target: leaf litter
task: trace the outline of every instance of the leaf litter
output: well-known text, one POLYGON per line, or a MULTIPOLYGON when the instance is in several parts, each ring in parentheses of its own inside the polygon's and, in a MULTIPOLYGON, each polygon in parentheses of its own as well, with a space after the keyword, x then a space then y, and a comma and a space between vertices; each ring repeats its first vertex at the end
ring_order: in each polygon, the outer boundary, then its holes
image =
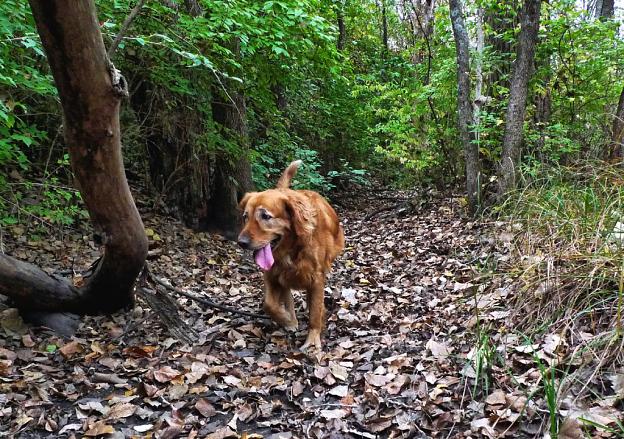
MULTIPOLYGON (((110 316, 85 317, 75 337, 63 338, 40 328, 28 328, 10 304, 0 302, 0 435, 16 437, 299 438, 343 437, 364 438, 391 437, 535 437, 547 421, 545 398, 534 396, 543 379, 534 359, 553 365, 568 346, 560 334, 545 334, 544 339, 530 344, 513 334, 496 333, 487 343, 478 344, 477 327, 485 322, 504 322, 510 317, 504 301, 512 291, 512 279, 480 280, 478 264, 487 257, 507 258, 506 241, 486 238, 493 232, 462 216, 458 198, 434 196, 418 210, 408 209, 365 217, 363 213, 380 203, 354 196, 339 206, 347 237, 346 251, 336 262, 326 290, 327 319, 323 352, 306 355, 296 350, 305 336, 307 318, 302 294, 296 294, 301 329, 293 336, 267 321, 205 308, 186 297, 174 296, 182 319, 197 335, 193 345, 176 340, 145 303, 139 301, 131 311, 110 316), (505 356, 505 364, 495 364, 493 356, 505 356)), ((250 257, 220 236, 194 232, 166 216, 143 212, 150 241, 149 267, 160 277, 175 286, 228 306, 254 313, 261 311, 262 280, 250 257)), ((8 253, 38 264, 49 272, 84 271, 98 251, 85 232, 76 231, 65 237, 31 245, 19 239, 6 243, 8 253)), ((624 394, 622 372, 611 375, 612 403, 588 407, 572 400, 562 402, 560 437, 579 438, 583 418, 614 427, 624 394)), ((616 437, 603 429, 601 437, 616 437)))

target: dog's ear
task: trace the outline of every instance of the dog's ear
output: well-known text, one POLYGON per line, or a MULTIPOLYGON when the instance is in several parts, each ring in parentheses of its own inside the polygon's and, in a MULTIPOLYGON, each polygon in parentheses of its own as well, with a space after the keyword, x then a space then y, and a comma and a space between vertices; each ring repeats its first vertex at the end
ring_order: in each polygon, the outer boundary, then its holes
POLYGON ((301 239, 306 240, 311 237, 316 227, 317 221, 317 213, 313 206, 304 196, 297 194, 292 194, 288 196, 286 203, 288 211, 291 217, 292 225, 295 234, 301 239))
POLYGON ((243 196, 239 202, 238 207, 240 211, 244 211, 247 204, 252 195, 253 195, 257 192, 248 192, 243 196))

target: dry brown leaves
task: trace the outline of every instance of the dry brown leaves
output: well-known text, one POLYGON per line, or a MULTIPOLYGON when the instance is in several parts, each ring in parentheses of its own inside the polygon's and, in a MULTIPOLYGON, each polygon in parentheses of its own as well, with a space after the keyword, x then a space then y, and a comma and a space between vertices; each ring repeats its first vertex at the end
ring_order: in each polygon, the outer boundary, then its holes
MULTIPOLYGON (((471 396, 476 374, 470 363, 474 356, 473 291, 479 287, 472 264, 480 255, 480 227, 461 217, 461 208, 455 199, 440 199, 421 212, 389 212, 364 223, 364 209, 372 209, 369 199, 343 212, 348 248, 336 263, 327 288, 328 319, 323 352, 308 357, 296 349, 306 335, 304 323, 294 338, 270 323, 206 309, 185 298, 177 298, 182 318, 199 334, 193 347, 175 340, 141 302, 130 313, 85 318, 77 335, 69 340, 26 327, 10 306, 0 307, 0 434, 46 437, 207 437, 211 438, 430 437, 530 437, 530 430, 518 428, 544 419, 527 393, 540 384, 536 368, 521 361, 537 353, 545 362, 554 361, 567 346, 554 336, 533 347, 516 343, 510 353, 522 366, 516 367, 518 384, 494 379, 492 391, 471 396)), ((145 216, 150 239, 151 265, 156 274, 185 289, 227 305, 258 313, 261 308, 261 277, 248 255, 244 255, 234 244, 204 233, 194 233, 176 222, 153 214, 145 216)), ((19 253, 51 270, 72 266, 73 260, 56 258, 68 242, 53 242, 49 250, 26 246, 19 253)), ((502 287, 477 299, 486 319, 505 319, 504 309, 496 308, 509 292, 502 287)), ((562 429, 575 438, 572 423, 589 413, 570 410, 562 429)), ((82 248, 80 266, 87 267, 95 247, 82 248)), ((301 323, 307 320, 300 293, 296 299, 301 323)), ((609 413, 596 411, 593 418, 604 420, 609 413)), ((82 235, 68 237, 69 242, 83 241, 82 235)), ((616 377, 612 381, 622 389, 622 380, 616 377)))

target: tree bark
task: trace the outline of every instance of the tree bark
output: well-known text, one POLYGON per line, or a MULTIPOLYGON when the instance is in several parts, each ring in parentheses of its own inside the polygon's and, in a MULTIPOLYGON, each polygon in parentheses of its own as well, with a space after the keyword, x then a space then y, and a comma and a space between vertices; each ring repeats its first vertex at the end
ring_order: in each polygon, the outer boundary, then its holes
POLYGON ((498 197, 500 198, 516 187, 516 182, 521 156, 521 149, 523 138, 523 126, 525 114, 529 80, 532 74, 535 51, 538 36, 541 0, 525 0, 521 16, 521 28, 518 39, 516 59, 513 66, 512 76, 508 106, 506 114, 506 123, 504 132, 502 156, 499 168, 499 184, 498 197))
POLYGON ((129 189, 124 172, 121 150, 119 117, 120 97, 127 95, 126 82, 108 59, 100 31, 93 0, 76 1, 72 0, 28 0, 53 74, 63 109, 65 137, 73 172, 97 234, 103 246, 103 255, 82 287, 77 288, 62 279, 51 277, 32 265, 18 261, 5 255, 0 255, 0 293, 13 298, 20 309, 38 311, 67 311, 80 314, 113 312, 132 302, 135 279, 142 269, 147 253, 147 240, 142 222, 129 189))
POLYGON ((471 83, 470 78, 470 67, 469 40, 464 21, 461 0, 449 0, 450 15, 456 46, 457 59, 458 103, 458 121, 460 136, 464 151, 465 161, 466 185, 469 209, 471 213, 478 212, 480 205, 480 195, 479 178, 480 170, 478 146, 475 141, 474 135, 470 130, 474 121, 472 104, 470 98, 471 83))
POLYGON ((595 17, 601 19, 610 19, 614 17, 614 0, 597 0, 594 7, 595 9, 595 17))

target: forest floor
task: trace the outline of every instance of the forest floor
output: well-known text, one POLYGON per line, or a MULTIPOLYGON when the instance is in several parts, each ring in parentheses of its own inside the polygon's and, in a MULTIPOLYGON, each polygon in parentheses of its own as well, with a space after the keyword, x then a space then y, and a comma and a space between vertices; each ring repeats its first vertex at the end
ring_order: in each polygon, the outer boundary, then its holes
MULTIPOLYGON (((337 198, 336 203, 348 240, 344 254, 336 261, 325 292, 328 315, 323 352, 307 355, 297 350, 305 338, 307 316, 300 293, 297 298, 300 332, 290 336, 267 320, 226 313, 172 293, 190 343, 179 340, 140 297, 133 310, 109 316, 85 317, 75 337, 59 337, 42 328, 27 328, 9 305, 0 303, 0 437, 101 437, 318 438, 432 437, 447 438, 490 437, 534 437, 547 429, 546 402, 534 393, 542 379, 534 356, 548 357, 556 351, 556 340, 547 339, 526 349, 516 336, 508 366, 492 367, 492 356, 501 351, 505 333, 494 336, 491 352, 479 340, 479 326, 484 321, 504 320, 510 313, 505 304, 513 280, 484 276, 480 268, 484 258, 505 258, 506 238, 493 238, 497 225, 474 222, 464 217, 459 197, 422 196, 423 202, 366 216, 411 194, 379 192, 372 203, 370 194, 337 198)), ((193 232, 173 219, 151 213, 147 205, 139 205, 150 240, 150 270, 157 276, 186 291, 241 310, 261 313, 262 278, 250 255, 218 236, 193 232)), ((86 231, 78 230, 37 240, 29 238, 29 231, 17 227, 5 233, 3 245, 8 254, 39 264, 49 272, 86 269, 98 254, 86 231)), ((605 420, 609 406, 598 414, 605 420)))

